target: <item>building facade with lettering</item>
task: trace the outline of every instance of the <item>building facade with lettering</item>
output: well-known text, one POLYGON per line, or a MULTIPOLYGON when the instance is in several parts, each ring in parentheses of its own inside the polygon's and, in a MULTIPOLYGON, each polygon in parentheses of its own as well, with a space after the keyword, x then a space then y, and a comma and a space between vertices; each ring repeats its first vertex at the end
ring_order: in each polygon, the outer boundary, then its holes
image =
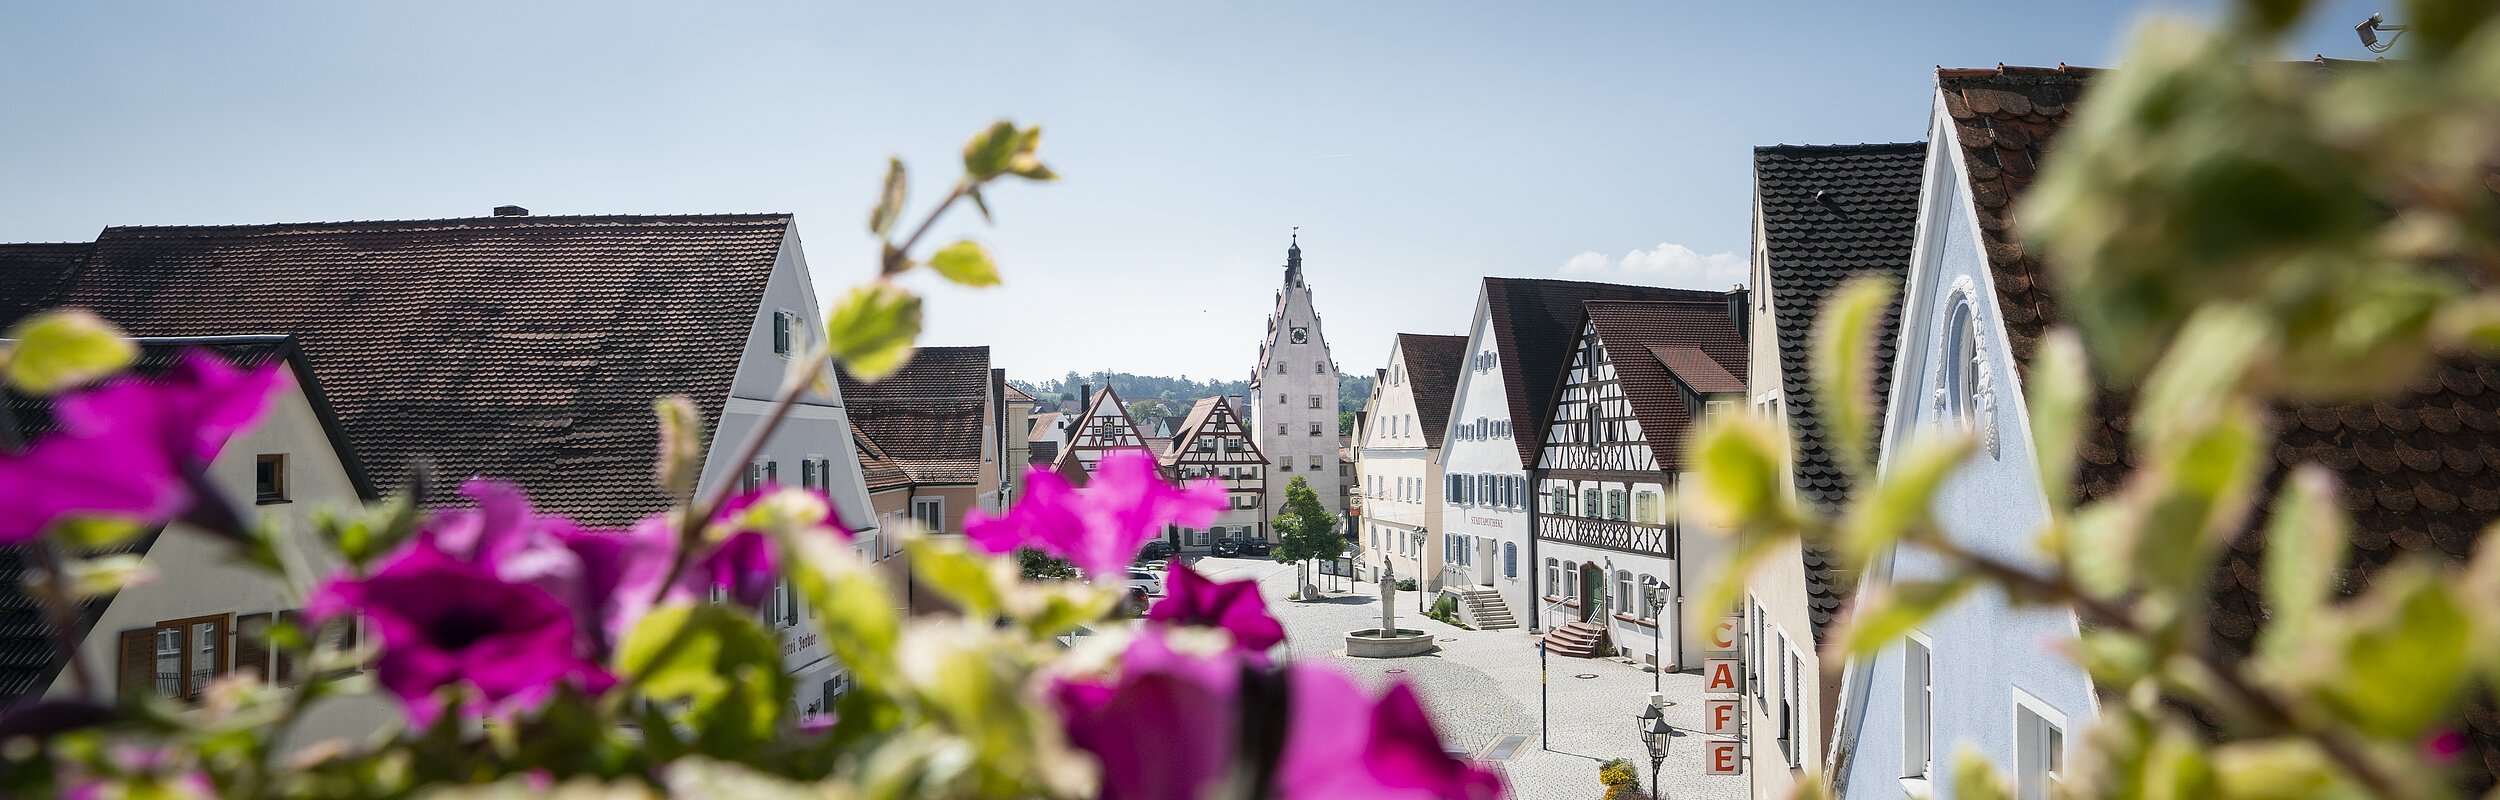
POLYGON ((1672 668, 1697 665, 1706 632, 1684 624, 1682 597, 1706 587, 1725 562, 1726 543, 1678 514, 1673 498, 1686 471, 1682 456, 1686 442, 1708 418, 1742 409, 1748 352, 1744 333, 1745 291, 1663 301, 1590 301, 1541 430, 1534 480, 1542 617, 1550 648, 1572 655, 1619 655, 1672 668))
POLYGON ((1256 448, 1276 466, 1269 476, 1276 490, 1267 493, 1268 518, 1280 513, 1291 478, 1303 478, 1333 518, 1344 514, 1339 426, 1339 373, 1321 329, 1321 320, 1314 307, 1312 290, 1305 280, 1298 235, 1288 251, 1282 287, 1278 290, 1260 349, 1258 366, 1250 380, 1250 415, 1256 448))

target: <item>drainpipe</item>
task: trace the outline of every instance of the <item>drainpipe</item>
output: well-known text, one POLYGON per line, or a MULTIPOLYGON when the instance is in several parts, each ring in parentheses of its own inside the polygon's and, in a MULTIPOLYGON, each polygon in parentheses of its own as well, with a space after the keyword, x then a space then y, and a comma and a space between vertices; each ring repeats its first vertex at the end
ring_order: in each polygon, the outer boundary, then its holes
POLYGON ((1542 500, 1545 496, 1538 471, 1532 469, 1525 472, 1530 478, 1528 487, 1537 496, 1528 505, 1528 520, 1526 538, 1528 543, 1529 579, 1528 607, 1535 612, 1532 616, 1529 632, 1534 635, 1542 632, 1545 609, 1542 599, 1540 581, 1542 573, 1542 562, 1537 544, 1542 500))

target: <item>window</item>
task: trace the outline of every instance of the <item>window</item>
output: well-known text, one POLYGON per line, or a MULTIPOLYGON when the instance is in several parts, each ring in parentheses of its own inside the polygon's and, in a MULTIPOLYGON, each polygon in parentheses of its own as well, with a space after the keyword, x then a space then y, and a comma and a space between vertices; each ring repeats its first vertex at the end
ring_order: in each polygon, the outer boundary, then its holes
POLYGON ((820 456, 811 456, 802 460, 802 489, 823 491, 830 489, 830 460, 820 456))
POLYGON ((161 622, 149 627, 126 630, 121 633, 119 689, 126 698, 145 693, 185 701, 196 700, 211 681, 228 672, 226 640, 231 627, 231 615, 220 614, 161 622))
POLYGON ((1281 436, 1289 434, 1289 423, 1279 422, 1277 425, 1277 434, 1281 436))
POLYGON ((259 454, 256 463, 256 495, 258 504, 289 503, 287 454, 259 454))
POLYGON ((1559 570, 1556 559, 1549 558, 1544 561, 1545 574, 1546 594, 1551 595, 1559 595, 1559 570))
POLYGON ((1976 349, 1973 313, 1967 297, 1956 300, 1947 317, 1943 361, 1939 371, 1940 385, 1944 392, 1945 416, 1949 419, 1968 420, 1974 408, 1977 389, 1976 349))
POLYGON ((1627 519, 1624 490, 1606 490, 1606 517, 1610 519, 1619 520, 1627 519))
POLYGON ((1579 516, 1594 518, 1602 517, 1603 509, 1600 490, 1593 487, 1584 490, 1582 500, 1583 506, 1580 510, 1579 516))
POLYGON ((777 462, 759 459, 749 465, 745 474, 741 480, 741 491, 752 492, 768 486, 778 485, 777 462))
POLYGON ((1315 374, 1326 374, 1328 370, 1326 362, 1315 362, 1315 374))
POLYGON ((1904 645, 1903 669, 1904 773, 1910 777, 1925 777, 1932 774, 1933 698, 1930 643, 1914 634, 1904 645))
POLYGON ((1515 542, 1503 542, 1503 565, 1504 577, 1515 580, 1518 576, 1518 549, 1515 542))
POLYGON ((1323 430, 1323 424, 1318 421, 1313 421, 1309 423, 1310 436, 1320 436, 1324 435, 1323 430))
POLYGON ((1636 614, 1640 619, 1654 623, 1664 604, 1654 604, 1649 601, 1649 591, 1655 591, 1664 596, 1664 586, 1654 576, 1644 575, 1640 577, 1640 584, 1644 589, 1642 602, 1635 604, 1636 614))
POLYGON ((2014 796, 2020 800, 2046 800, 2057 791, 2059 780, 2066 772, 2066 743, 2065 716, 2034 705, 2025 698, 2017 697, 2014 703, 2014 796))
POLYGON ((1570 494, 1569 489, 1564 484, 1556 483, 1549 493, 1547 513, 1564 514, 1569 514, 1570 494))
POLYGON ((1315 394, 1308 396, 1308 408, 1315 409, 1321 408, 1322 396, 1315 394))
POLYGON ((1749 627, 1745 640, 1744 665, 1746 669, 1746 682, 1757 702, 1757 708, 1762 707, 1765 697, 1759 669, 1763 650, 1761 642, 1765 629, 1765 612, 1758 601, 1751 601, 1749 627))
POLYGON ((1566 600, 1578 597, 1579 582, 1578 577, 1579 568, 1575 562, 1566 561, 1561 564, 1564 579, 1561 583, 1562 595, 1566 600))
MULTIPOLYGON (((1281 392, 1278 396, 1280 405, 1285 405, 1289 403, 1289 397, 1281 392)), ((1279 369, 1280 375, 1283 371, 1283 365, 1279 364, 1279 369)))
POLYGON ((790 312, 777 310, 774 314, 771 333, 773 353, 788 356, 792 350, 793 329, 795 328, 795 315, 790 312))
POLYGON ((1615 605, 1617 613, 1629 614, 1635 610, 1634 596, 1631 573, 1627 571, 1619 570, 1615 575, 1616 585, 1615 589, 1616 599, 1615 605))
POLYGON ((933 533, 944 533, 944 505, 943 498, 913 498, 911 516, 927 531, 933 533))
POLYGON ((1771 657, 1777 662, 1778 678, 1778 745, 1786 763, 1794 766, 1797 762, 1797 731, 1796 708, 1792 701, 1795 693, 1792 683, 1802 683, 1802 676, 1791 671, 1792 662, 1789 656, 1789 644, 1784 634, 1778 637, 1778 649, 1771 657))
POLYGON ((1293 464, 1291 456, 1286 456, 1280 459, 1280 471, 1289 472, 1293 471, 1293 464))
POLYGON ((1322 456, 1317 454, 1309 455, 1309 470, 1317 471, 1322 469, 1322 456))
POLYGON ((1276 366, 1276 373, 1280 375, 1287 373, 1287 364, 1281 361, 1279 361, 1276 366))

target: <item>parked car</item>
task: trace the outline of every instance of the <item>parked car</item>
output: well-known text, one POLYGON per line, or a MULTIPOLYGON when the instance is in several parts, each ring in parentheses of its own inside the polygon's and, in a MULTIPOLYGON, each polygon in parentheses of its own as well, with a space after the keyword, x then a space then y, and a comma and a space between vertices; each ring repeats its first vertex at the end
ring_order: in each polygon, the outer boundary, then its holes
POLYGON ((1167 540, 1158 539, 1147 542, 1138 554, 1138 562, 1160 562, 1167 561, 1176 555, 1177 549, 1172 543, 1167 540))
POLYGON ((1165 572, 1134 567, 1128 570, 1127 580, 1133 594, 1140 591, 1149 596, 1162 596, 1165 592, 1165 572))
POLYGON ((1255 556, 1264 557, 1270 555, 1271 549, 1271 543, 1264 539, 1246 539, 1241 542, 1241 554, 1247 556, 1255 556))
POLYGON ((1234 557, 1239 555, 1241 551, 1240 542, 1230 537, 1216 539, 1212 544, 1212 554, 1216 557, 1234 557))

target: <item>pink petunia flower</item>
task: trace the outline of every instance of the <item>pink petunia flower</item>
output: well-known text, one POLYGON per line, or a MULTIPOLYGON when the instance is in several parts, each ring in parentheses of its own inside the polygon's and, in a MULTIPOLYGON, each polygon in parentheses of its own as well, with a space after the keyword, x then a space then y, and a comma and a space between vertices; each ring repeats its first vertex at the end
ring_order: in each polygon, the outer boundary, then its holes
POLYGON ((36 441, 21 454, 0 454, 0 483, 12 490, 0 493, 0 545, 38 537, 54 521, 69 515, 112 516, 152 526, 174 519, 194 504, 196 479, 230 438, 256 423, 285 374, 274 364, 240 369, 206 351, 185 351, 174 367, 157 376, 126 375, 56 401, 53 410, 60 430, 36 441))
POLYGON ((1164 481, 1154 456, 1141 449, 1116 451, 1104 456, 1084 489, 1075 489, 1055 473, 1037 469, 1027 474, 1027 495, 1003 516, 993 517, 977 509, 966 514, 965 529, 969 541, 991 553, 1007 553, 1026 545, 1065 559, 1092 576, 1111 575, 1130 564, 1144 544, 1172 525, 1203 527, 1228 504, 1221 484, 1209 478, 1181 488, 1164 481))
POLYGON ((444 711, 440 689, 458 684, 472 687, 485 706, 463 706, 462 713, 493 713, 538 702, 565 681, 595 695, 615 682, 598 663, 584 656, 572 610, 541 586, 505 580, 483 564, 457 558, 428 541, 420 541, 398 554, 371 576, 361 579, 334 579, 318 589, 308 606, 307 617, 317 622, 360 610, 382 642, 377 681, 398 696, 413 725, 427 726, 444 711))
POLYGON ((1492 800, 1501 794, 1498 778, 1485 769, 1447 754, 1415 694, 1400 683, 1375 701, 1348 677, 1324 666, 1298 664, 1271 670, 1263 658, 1239 649, 1194 654, 1151 630, 1122 654, 1116 679, 1059 680, 1048 693, 1067 727, 1070 743, 1096 756, 1102 767, 1102 800, 1203 796, 1226 779, 1253 779, 1281 800, 1352 798, 1394 800, 1492 800))
POLYGON ((1284 628, 1267 610, 1254 578, 1219 583, 1205 577, 1189 566, 1181 564, 1170 572, 1169 594, 1150 608, 1145 619, 1151 624, 1223 628, 1232 635, 1235 645, 1250 651, 1262 653, 1285 640, 1284 628))

